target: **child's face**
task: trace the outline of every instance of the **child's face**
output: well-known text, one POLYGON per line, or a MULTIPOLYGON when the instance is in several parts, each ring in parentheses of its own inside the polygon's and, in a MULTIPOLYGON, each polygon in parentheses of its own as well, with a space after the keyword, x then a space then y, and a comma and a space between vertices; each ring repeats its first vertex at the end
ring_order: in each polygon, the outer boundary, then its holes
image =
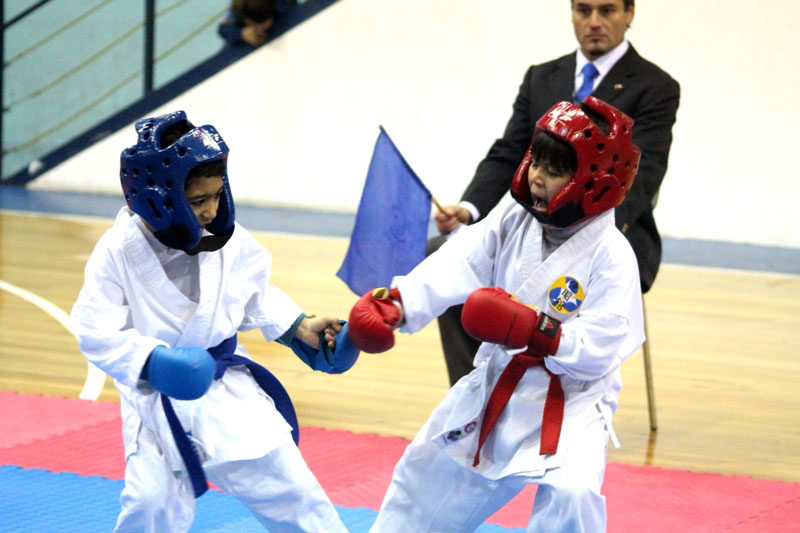
POLYGON ((259 43, 265 42, 268 35, 268 30, 273 26, 273 19, 271 18, 261 22, 245 17, 244 21, 246 29, 256 38, 259 43))
POLYGON ((533 208, 542 213, 546 213, 548 204, 557 193, 568 183, 571 178, 571 174, 560 174, 548 165, 541 165, 535 160, 533 160, 528 170, 528 182, 530 189, 532 200, 533 208))
POLYGON ((222 176, 212 176, 192 179, 185 190, 187 200, 200 225, 204 227, 208 224, 216 217, 220 199, 223 189, 223 180, 222 176))

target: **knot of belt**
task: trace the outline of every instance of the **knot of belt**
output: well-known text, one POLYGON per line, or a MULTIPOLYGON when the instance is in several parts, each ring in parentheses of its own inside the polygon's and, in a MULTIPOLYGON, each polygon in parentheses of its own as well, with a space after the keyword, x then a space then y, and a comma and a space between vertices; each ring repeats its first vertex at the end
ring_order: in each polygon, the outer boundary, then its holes
MULTIPOLYGON (((228 367, 241 365, 247 367, 256 382, 274 402, 276 408, 292 428, 292 436, 295 443, 299 443, 299 427, 295 411, 289 395, 274 375, 265 368, 252 360, 235 354, 238 336, 234 335, 216 346, 208 349, 216 363, 215 379, 221 379, 228 367)), ((195 498, 201 497, 208 489, 208 484, 196 450, 182 426, 167 395, 161 394, 161 402, 175 442, 191 480, 195 498)))
MULTIPOLYGON (((545 356, 526 351, 514 355, 502 373, 491 393, 485 409, 480 431, 478 445, 474 458, 473 467, 478 466, 481 448, 509 400, 518 383, 527 369, 539 365, 544 366, 545 356)), ((543 413, 540 447, 540 455, 555 454, 557 450, 563 418, 564 404, 564 394, 559 377, 545 368, 550 377, 548 390, 543 413)))

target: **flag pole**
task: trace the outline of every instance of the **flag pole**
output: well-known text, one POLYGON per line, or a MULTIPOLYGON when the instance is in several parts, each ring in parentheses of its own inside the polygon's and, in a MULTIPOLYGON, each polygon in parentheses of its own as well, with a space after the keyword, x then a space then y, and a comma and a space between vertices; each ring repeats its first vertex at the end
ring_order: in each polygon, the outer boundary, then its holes
POLYGON ((432 202, 441 214, 446 214, 443 208, 438 201, 434 196, 431 196, 431 200, 432 202))

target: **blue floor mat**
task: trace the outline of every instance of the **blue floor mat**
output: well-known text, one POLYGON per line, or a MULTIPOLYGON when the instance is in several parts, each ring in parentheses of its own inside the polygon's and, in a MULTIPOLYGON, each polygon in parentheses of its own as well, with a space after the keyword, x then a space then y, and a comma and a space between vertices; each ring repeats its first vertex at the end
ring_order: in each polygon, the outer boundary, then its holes
MULTIPOLYGON (((56 532, 61 533, 106 533, 113 530, 119 510, 119 495, 125 483, 98 477, 84 477, 67 473, 54 473, 42 470, 27 470, 12 466, 0 466, 0 532, 5 533, 35 532, 40 533, 56 532)), ((264 530, 251 514, 233 497, 216 491, 208 491, 198 503, 191 533, 238 533, 264 530)), ((337 510, 346 527, 353 533, 366 533, 377 515, 376 511, 365 509, 352 509, 336 506, 337 510)), ((478 533, 522 533, 524 529, 510 529, 485 524, 478 529, 478 533)))

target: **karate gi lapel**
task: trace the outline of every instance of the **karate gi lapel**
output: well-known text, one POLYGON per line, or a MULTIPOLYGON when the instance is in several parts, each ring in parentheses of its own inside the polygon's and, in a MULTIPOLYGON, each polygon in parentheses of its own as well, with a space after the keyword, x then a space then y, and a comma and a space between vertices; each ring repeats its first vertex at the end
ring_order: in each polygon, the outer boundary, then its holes
MULTIPOLYGON (((547 295, 547 289, 553 281, 564 275, 578 263, 585 261, 590 257, 587 252, 598 245, 600 234, 605 231, 608 226, 614 224, 613 210, 609 210, 588 223, 559 247, 529 275, 525 276, 522 284, 516 292, 525 304, 539 305, 542 295, 547 295)), ((535 226, 538 231, 538 238, 527 239, 522 249, 526 255, 537 253, 533 248, 538 246, 538 252, 541 258, 541 250, 542 228, 537 223, 535 226)))
MULTIPOLYGON (((129 218, 126 222, 123 235, 125 256, 127 256, 130 268, 138 274, 137 282, 152 298, 157 300, 162 307, 178 318, 183 321, 187 320, 193 311, 195 304, 182 294, 167 277, 161 264, 142 231, 133 219, 129 218)), ((129 216, 121 214, 120 216, 129 216)))
POLYGON ((217 306, 220 305, 223 273, 222 272, 222 250, 212 252, 202 252, 198 254, 199 266, 200 298, 198 304, 181 337, 180 341, 181 345, 201 346, 206 347, 211 346, 209 339, 214 330, 213 325, 217 306))
POLYGON ((200 271, 200 302, 196 304, 184 295, 168 278, 158 258, 140 228, 126 211, 118 216, 118 221, 122 216, 123 229, 124 250, 130 267, 137 275, 136 284, 148 294, 147 305, 158 308, 160 319, 169 321, 174 328, 182 333, 177 345, 205 346, 204 342, 210 330, 215 304, 218 298, 221 260, 218 253, 202 253, 198 256, 200 271))

